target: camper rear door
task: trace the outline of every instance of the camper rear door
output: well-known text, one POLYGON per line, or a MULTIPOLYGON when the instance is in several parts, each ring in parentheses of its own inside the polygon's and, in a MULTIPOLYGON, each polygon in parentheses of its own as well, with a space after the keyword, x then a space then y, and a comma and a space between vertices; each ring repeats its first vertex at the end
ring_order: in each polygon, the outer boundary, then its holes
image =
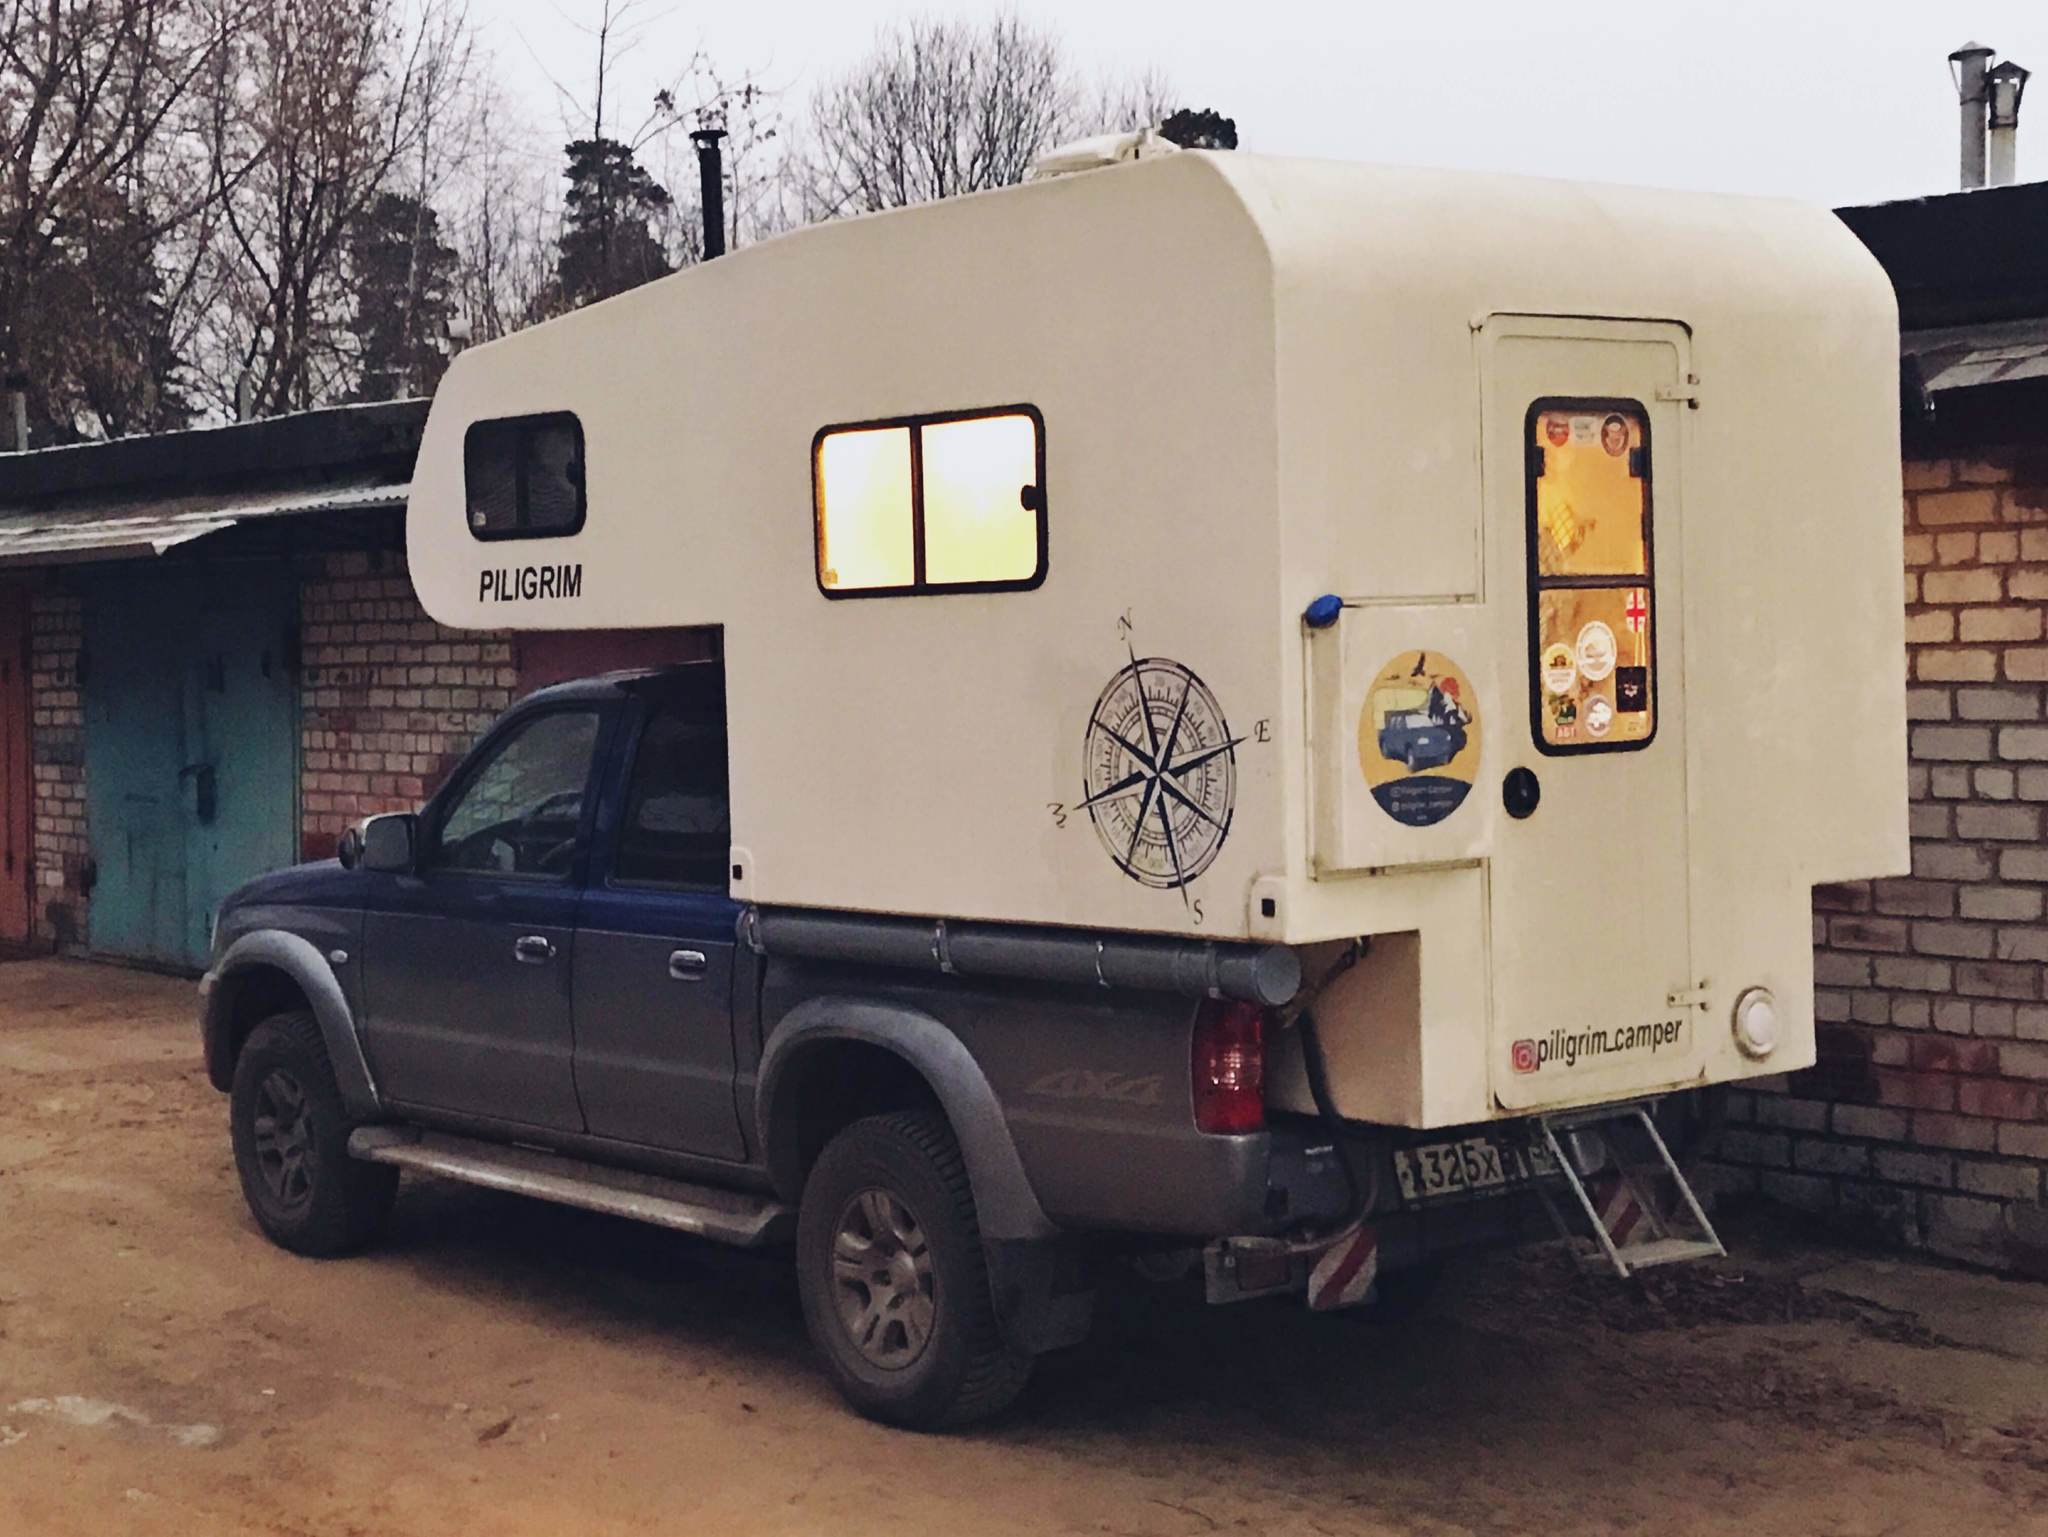
POLYGON ((1488 1067, 1496 1100, 1509 1109, 1609 1100, 1697 1078, 1703 1018, 1688 997, 1698 985, 1690 935, 1681 550, 1684 408, 1674 399, 1690 365, 1686 332, 1673 324, 1496 316, 1486 325, 1484 454, 1491 606, 1500 619, 1502 753, 1492 766, 1490 793, 1517 767, 1535 774, 1541 793, 1533 812, 1497 818, 1488 887, 1494 987, 1488 1067))

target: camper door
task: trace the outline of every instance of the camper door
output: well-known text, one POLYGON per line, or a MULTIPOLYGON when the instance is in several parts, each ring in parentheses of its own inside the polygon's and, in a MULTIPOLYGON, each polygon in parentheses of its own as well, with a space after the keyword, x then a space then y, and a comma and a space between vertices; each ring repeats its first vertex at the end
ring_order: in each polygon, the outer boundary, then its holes
POLYGON ((1683 582, 1685 383, 1689 377, 1688 333, 1673 324, 1496 315, 1482 330, 1488 607, 1498 620, 1500 750, 1488 786, 1506 812, 1493 821, 1489 895, 1494 992, 1488 1058, 1495 1100, 1512 1110, 1615 1098, 1682 1084, 1699 1076, 1703 1035, 1689 913, 1683 582))

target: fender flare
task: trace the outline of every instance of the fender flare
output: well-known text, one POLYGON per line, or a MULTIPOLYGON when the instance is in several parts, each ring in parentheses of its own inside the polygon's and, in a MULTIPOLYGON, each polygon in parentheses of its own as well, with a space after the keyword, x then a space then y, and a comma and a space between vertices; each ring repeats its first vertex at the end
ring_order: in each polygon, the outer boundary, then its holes
POLYGON ((343 1103, 352 1115, 370 1117, 380 1113, 380 1103, 349 1003, 329 963, 307 939, 287 931, 266 929, 247 933, 234 941, 202 982, 203 1030, 208 1073, 215 1086, 224 1090, 232 1081, 233 1067, 228 1036, 238 979, 258 970, 278 971, 290 978, 305 996, 319 1027, 343 1103))
POLYGON ((967 1046, 935 1018, 913 1008, 829 995, 804 1001, 782 1018, 768 1038, 757 1078, 755 1116, 759 1148, 772 1149, 770 1120, 778 1088, 788 1067, 809 1047, 828 1041, 856 1041, 889 1051, 918 1073, 935 1093, 962 1149, 985 1245, 1049 1238, 1058 1231, 1046 1216, 1026 1176, 998 1098, 967 1046))

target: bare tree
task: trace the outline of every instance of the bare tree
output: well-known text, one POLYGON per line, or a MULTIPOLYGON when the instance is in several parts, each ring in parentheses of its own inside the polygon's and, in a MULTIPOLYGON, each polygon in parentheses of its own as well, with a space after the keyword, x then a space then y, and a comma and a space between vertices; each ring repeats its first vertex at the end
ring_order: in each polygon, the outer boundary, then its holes
POLYGON ((1034 159, 1064 138, 1147 122, 1170 93, 1156 73, 1130 81, 1086 82, 1073 67, 1057 37, 1011 13, 981 23, 923 18, 882 30, 870 55, 851 72, 825 84, 811 99, 803 177, 806 211, 813 218, 872 211, 1021 182, 1034 159))
POLYGON ((228 152, 224 125, 208 92, 234 33, 252 9, 248 0, 0 0, 0 373, 26 394, 41 430, 63 439, 158 426, 175 413, 163 388, 176 357, 177 316, 192 293, 191 231, 247 171, 228 152))
POLYGON ((451 207, 450 240, 457 253, 456 306, 461 333, 472 343, 493 340, 546 314, 561 220, 552 152, 530 122, 506 105, 494 80, 483 73, 466 109, 469 153, 464 156, 446 196, 451 207))
POLYGON ((271 0, 238 38, 233 66, 220 79, 236 147, 247 150, 254 168, 223 203, 222 236, 213 252, 216 296, 202 382, 216 404, 238 416, 275 414, 340 398, 349 384, 345 250, 350 231, 381 190, 413 181, 414 156, 427 156, 419 182, 431 186, 431 135, 460 91, 468 66, 469 34, 465 16, 450 0, 433 0, 409 17, 395 0, 362 0, 343 6, 324 0, 271 0))

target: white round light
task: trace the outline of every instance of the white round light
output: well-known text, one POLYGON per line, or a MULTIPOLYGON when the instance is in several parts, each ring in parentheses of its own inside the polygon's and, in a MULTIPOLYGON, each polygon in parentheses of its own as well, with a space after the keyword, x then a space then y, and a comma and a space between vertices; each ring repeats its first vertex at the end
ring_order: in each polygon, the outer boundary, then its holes
POLYGON ((1733 1012, 1732 1027, 1737 1046, 1746 1055, 1753 1058, 1767 1057, 1779 1044, 1781 1029, 1774 998, 1766 987, 1751 987, 1738 996, 1733 1012))

